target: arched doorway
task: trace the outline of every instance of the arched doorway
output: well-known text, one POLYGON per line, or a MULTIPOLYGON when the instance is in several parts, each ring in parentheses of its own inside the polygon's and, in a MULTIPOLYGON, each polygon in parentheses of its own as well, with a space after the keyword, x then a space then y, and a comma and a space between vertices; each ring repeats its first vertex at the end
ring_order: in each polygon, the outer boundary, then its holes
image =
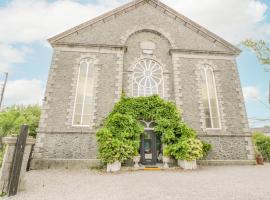
POLYGON ((154 122, 152 121, 147 121, 141 120, 141 122, 144 126, 145 127, 144 132, 141 137, 140 151, 141 157, 141 163, 144 165, 155 165, 160 162, 162 162, 162 145, 161 141, 160 136, 155 133, 154 130, 154 122))

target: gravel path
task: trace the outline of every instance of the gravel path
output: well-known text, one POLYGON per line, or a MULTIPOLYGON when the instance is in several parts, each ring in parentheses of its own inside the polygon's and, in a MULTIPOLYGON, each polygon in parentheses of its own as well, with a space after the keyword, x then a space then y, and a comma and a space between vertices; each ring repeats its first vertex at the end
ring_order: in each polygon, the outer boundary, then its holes
POLYGON ((75 171, 61 171, 57 170, 31 171, 27 173, 27 191, 20 192, 17 196, 3 199, 14 200, 160 200, 239 200, 270 200, 270 163, 263 166, 231 166, 203 167, 196 171, 185 171, 181 170, 163 171, 149 171, 123 172, 116 174, 109 174, 87 170, 75 171))

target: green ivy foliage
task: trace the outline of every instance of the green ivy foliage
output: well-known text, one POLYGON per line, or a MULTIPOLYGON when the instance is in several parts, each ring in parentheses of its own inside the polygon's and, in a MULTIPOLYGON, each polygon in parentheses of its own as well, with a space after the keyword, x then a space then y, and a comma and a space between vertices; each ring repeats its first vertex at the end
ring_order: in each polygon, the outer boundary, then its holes
POLYGON ((155 132, 160 135, 162 139, 162 143, 166 145, 166 150, 165 148, 166 155, 172 156, 178 159, 184 159, 188 160, 201 158, 203 155, 203 145, 200 141, 196 139, 196 132, 185 124, 182 120, 180 113, 172 102, 169 102, 162 99, 157 95, 146 97, 140 97, 132 98, 122 95, 121 100, 114 106, 113 110, 105 120, 102 128, 98 132, 97 134, 99 150, 99 158, 105 163, 112 163, 116 161, 122 162, 126 160, 131 159, 138 154, 140 142, 140 136, 144 131, 144 127, 140 124, 139 120, 155 121, 155 132))

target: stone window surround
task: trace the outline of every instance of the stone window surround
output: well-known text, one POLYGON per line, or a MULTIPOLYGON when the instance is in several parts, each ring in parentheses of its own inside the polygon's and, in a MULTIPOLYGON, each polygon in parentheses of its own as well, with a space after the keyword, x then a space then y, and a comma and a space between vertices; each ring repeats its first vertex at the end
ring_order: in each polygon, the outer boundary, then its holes
MULTIPOLYGON (((77 79, 76 89, 75 96, 74 104, 73 108, 72 125, 74 127, 89 127, 91 126, 87 124, 83 124, 83 117, 85 102, 85 96, 87 85, 87 80, 85 81, 84 86, 84 97, 81 114, 81 119, 80 124, 74 124, 75 113, 77 97, 78 96, 79 78, 81 71, 81 69, 80 69, 83 62, 87 64, 86 80, 87 78, 88 80, 89 72, 89 68, 93 68, 92 69, 90 73, 93 73, 95 69, 94 66, 95 61, 91 58, 89 57, 85 57, 80 60, 80 61, 77 74, 78 74, 77 79)), ((92 93, 92 97, 93 97, 91 100, 92 102, 90 110, 93 110, 93 103, 94 103, 93 99, 94 97, 92 93)), ((95 79, 95 73, 93 76, 93 79, 95 79)), ((93 88, 95 87, 93 86, 92 86, 93 88)), ((91 118, 93 117, 92 115, 91 118)))
POLYGON ((142 54, 140 57, 136 58, 135 57, 132 63, 131 61, 131 63, 126 70, 126 71, 128 78, 127 85, 128 91, 125 91, 127 95, 128 96, 132 96, 133 82, 133 74, 135 65, 140 61, 144 59, 152 59, 159 63, 162 66, 163 70, 163 76, 164 94, 164 99, 168 99, 170 98, 169 87, 169 80, 168 82, 169 77, 169 75, 168 77, 169 72, 167 69, 165 64, 154 55, 148 55, 142 54))
MULTIPOLYGON (((227 134, 226 115, 224 111, 221 84, 219 80, 221 75, 219 70, 217 68, 210 60, 228 60, 234 63, 236 55, 224 54, 221 55, 217 53, 213 52, 208 52, 208 51, 196 53, 197 52, 183 51, 180 52, 176 51, 171 51, 173 64, 174 74, 175 101, 178 108, 180 108, 183 106, 182 95, 182 87, 178 79, 179 72, 178 69, 182 65, 178 62, 182 58, 188 58, 200 60, 199 61, 196 66, 195 75, 196 73, 197 92, 199 95, 199 101, 198 101, 200 112, 200 119, 202 133, 198 135, 216 135, 218 136, 227 134), (206 62, 215 68, 213 68, 215 73, 216 79, 216 86, 219 105, 221 125, 222 129, 206 129, 204 123, 203 104, 201 100, 200 70, 201 64, 206 62)), ((186 111, 181 110, 182 114, 186 111)), ((184 121, 184 116, 183 119, 184 121)))
MULTIPOLYGON (((116 71, 119 73, 116 77, 115 88, 116 88, 114 101, 115 103, 121 98, 122 90, 123 63, 123 55, 126 48, 118 47, 103 46, 101 47, 68 47, 64 45, 55 48, 59 51, 78 52, 82 55, 75 60, 77 64, 73 66, 74 70, 73 71, 73 77, 71 83, 71 89, 70 93, 68 109, 67 108, 66 122, 65 124, 68 129, 63 132, 68 133, 86 133, 95 132, 96 115, 97 109, 97 96, 99 84, 99 79, 101 67, 100 62, 97 58, 96 53, 109 54, 116 54, 117 58, 117 66, 116 71), (79 68, 80 61, 85 58, 90 58, 93 60, 94 68, 94 85, 93 94, 94 98, 93 109, 91 120, 88 127, 78 126, 72 126, 72 122, 76 90, 77 80, 79 68)), ((57 132, 62 133, 62 130, 57 132)), ((45 131, 49 133, 51 131, 45 131)))
POLYGON ((99 61, 93 53, 82 53, 81 56, 76 59, 76 63, 73 67, 73 77, 71 83, 71 89, 69 99, 69 103, 66 118, 66 123, 67 129, 92 129, 94 125, 95 116, 96 110, 96 99, 98 83, 99 71, 99 61), (73 115, 75 107, 75 102, 77 86, 79 70, 80 64, 83 59, 89 59, 93 65, 94 73, 94 77, 93 96, 93 101, 91 119, 89 123, 89 126, 82 126, 78 125, 74 126, 72 122, 73 122, 73 115))
POLYGON ((222 134, 222 132, 226 132, 227 129, 226 124, 225 115, 223 105, 223 99, 221 91, 222 91, 219 77, 221 77, 220 71, 219 71, 217 66, 211 61, 207 59, 204 59, 199 61, 196 65, 196 71, 195 71, 197 79, 197 88, 199 96, 199 107, 200 111, 201 127, 204 133, 209 134, 215 134, 219 133, 222 134), (200 74, 201 70, 204 66, 206 64, 212 67, 215 82, 217 101, 220 124, 220 128, 206 128, 205 118, 203 102, 202 95, 202 89, 201 84, 202 80, 200 74))

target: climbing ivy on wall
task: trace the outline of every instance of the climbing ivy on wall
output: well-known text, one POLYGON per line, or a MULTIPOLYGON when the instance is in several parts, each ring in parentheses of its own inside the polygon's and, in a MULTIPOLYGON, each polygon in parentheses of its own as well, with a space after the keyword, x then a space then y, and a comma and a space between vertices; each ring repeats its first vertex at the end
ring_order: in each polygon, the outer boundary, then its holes
POLYGON ((155 121, 155 133, 160 135, 162 142, 166 147, 165 153, 178 159, 183 159, 187 160, 198 159, 203 156, 203 145, 200 141, 196 139, 196 132, 185 124, 182 120, 180 113, 172 102, 169 102, 162 99, 157 95, 146 97, 140 97, 132 98, 122 95, 121 100, 114 106, 113 110, 105 120, 102 128, 98 131, 97 136, 99 151, 99 158, 105 163, 112 163, 116 161, 124 162, 125 161, 132 158, 138 154, 140 143, 140 135, 144 132, 144 128, 138 120, 155 121))

